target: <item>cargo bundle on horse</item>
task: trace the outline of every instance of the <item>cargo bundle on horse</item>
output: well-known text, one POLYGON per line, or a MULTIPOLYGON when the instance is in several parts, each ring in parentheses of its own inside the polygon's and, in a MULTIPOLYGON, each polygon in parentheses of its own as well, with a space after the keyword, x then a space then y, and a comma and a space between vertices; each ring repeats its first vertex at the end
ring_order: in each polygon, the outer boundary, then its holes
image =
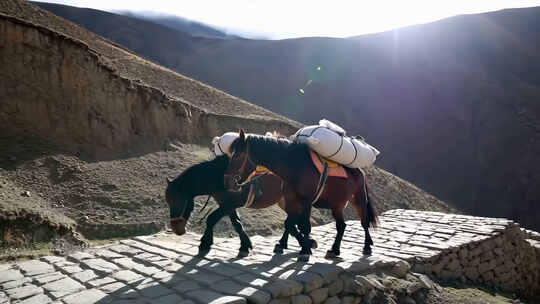
MULTIPOLYGON (((285 209, 287 216, 285 223, 285 231, 297 239, 301 247, 299 259, 304 260, 309 259, 314 242, 309 236, 311 229, 310 219, 312 203, 314 207, 331 209, 336 222, 337 235, 332 248, 327 253, 330 257, 339 255, 341 242, 346 227, 343 212, 349 200, 360 217, 365 233, 363 254, 370 254, 372 242, 368 227, 376 225, 377 217, 375 211, 369 199, 365 177, 361 170, 353 168, 345 168, 348 178, 329 176, 323 189, 321 183, 321 174, 314 165, 310 148, 306 143, 298 142, 258 135, 247 135, 241 130, 238 137, 230 145, 231 160, 225 175, 225 181, 228 187, 234 188, 245 180, 246 172, 250 172, 255 169, 257 165, 262 165, 281 177, 284 182, 283 193, 285 200, 285 209)), ((282 244, 281 240, 276 246, 276 251, 280 251, 282 244)))
POLYGON ((324 119, 319 121, 319 125, 315 125, 307 126, 298 130, 292 137, 293 140, 300 143, 305 143, 313 150, 323 157, 347 167, 354 168, 365 168, 371 166, 375 161, 377 156, 380 152, 375 148, 367 143, 363 138, 358 136, 354 137, 347 137, 344 129, 337 125, 324 119))

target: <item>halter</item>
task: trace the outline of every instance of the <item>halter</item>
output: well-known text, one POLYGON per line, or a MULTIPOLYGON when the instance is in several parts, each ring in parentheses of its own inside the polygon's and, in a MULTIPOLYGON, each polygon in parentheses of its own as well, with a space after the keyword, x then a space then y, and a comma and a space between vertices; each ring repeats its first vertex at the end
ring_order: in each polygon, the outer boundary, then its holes
POLYGON ((180 216, 175 218, 171 218, 170 220, 171 224, 173 222, 179 221, 183 221, 184 219, 183 214, 180 216))
POLYGON ((236 177, 238 177, 242 174, 245 169, 246 165, 248 162, 255 167, 257 167, 257 165, 250 159, 249 154, 249 145, 246 141, 246 155, 239 169, 237 170, 238 174, 224 174, 224 176, 230 176, 235 175, 235 182, 238 184, 240 180, 238 179, 241 179, 236 177))
POLYGON ((179 217, 171 218, 170 217, 170 222, 172 223, 178 221, 183 221, 185 220, 184 215, 185 211, 187 207, 187 201, 183 209, 182 210, 181 215, 179 217))
MULTIPOLYGON (((181 213, 180 216, 174 218, 170 218, 170 222, 172 223, 178 221, 183 221, 185 220, 184 215, 185 211, 187 207, 188 204, 187 201, 183 208, 181 213)), ((208 197, 207 204, 209 199, 208 197)))

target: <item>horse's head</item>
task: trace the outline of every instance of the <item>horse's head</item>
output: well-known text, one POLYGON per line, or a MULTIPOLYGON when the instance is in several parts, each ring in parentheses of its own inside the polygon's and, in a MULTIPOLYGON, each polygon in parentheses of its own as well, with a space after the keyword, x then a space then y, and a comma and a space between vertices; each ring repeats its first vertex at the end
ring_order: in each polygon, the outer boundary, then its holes
POLYGON ((255 170, 256 166, 254 162, 250 160, 249 153, 249 148, 246 135, 243 130, 240 130, 238 138, 234 140, 230 146, 229 151, 231 154, 231 159, 230 161, 224 177, 225 186, 229 188, 237 188, 238 184, 243 182, 249 175, 249 174, 255 170))
POLYGON ((188 199, 180 194, 181 192, 177 184, 173 181, 168 181, 168 183, 165 194, 166 200, 170 210, 170 224, 171 228, 177 235, 181 235, 185 234, 186 230, 186 225, 194 208, 194 203, 192 199, 188 199))

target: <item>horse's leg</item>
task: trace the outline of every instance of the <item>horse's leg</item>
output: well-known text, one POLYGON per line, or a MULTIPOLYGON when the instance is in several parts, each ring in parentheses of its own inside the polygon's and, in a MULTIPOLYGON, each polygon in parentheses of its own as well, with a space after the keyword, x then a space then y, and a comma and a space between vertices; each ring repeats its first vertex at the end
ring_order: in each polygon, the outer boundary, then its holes
POLYGON ((300 231, 303 235, 306 240, 307 244, 310 248, 315 249, 318 247, 318 244, 314 239, 310 238, 311 228, 311 224, 310 217, 311 209, 310 207, 308 212, 307 210, 303 217, 302 216, 298 226, 300 231))
POLYGON ((328 258, 337 258, 340 254, 340 248, 342 239, 345 231, 346 225, 344 218, 343 212, 345 205, 337 209, 332 209, 332 214, 336 222, 336 229, 337 233, 333 244, 331 250, 328 250, 326 256, 328 258))
POLYGON ((201 242, 199 246, 199 255, 203 255, 207 254, 210 250, 210 248, 213 243, 213 228, 221 218, 228 214, 228 211, 224 208, 220 206, 220 207, 211 213, 208 217, 206 223, 206 229, 201 239, 201 242))
POLYGON ((307 208, 299 217, 297 222, 299 227, 301 231, 300 235, 301 239, 299 242, 301 249, 298 259, 300 261, 308 261, 309 257, 312 253, 312 247, 315 242, 310 239, 311 226, 310 219, 310 214, 311 208, 307 208))
POLYGON ((278 244, 276 244, 274 249, 274 253, 281 254, 284 252, 284 249, 288 249, 288 238, 289 234, 287 230, 285 228, 283 235, 280 240, 278 244))
POLYGON ((307 261, 311 252, 311 244, 303 233, 299 232, 296 225, 302 228, 309 238, 310 225, 305 225, 305 220, 304 216, 308 216, 307 220, 309 221, 310 214, 305 210, 310 211, 310 208, 304 208, 296 193, 292 189, 285 186, 284 192, 285 204, 285 210, 287 214, 287 218, 285 221, 285 231, 294 237, 295 237, 302 249, 299 256, 299 261, 307 261))
MULTIPOLYGON (((278 244, 276 244, 274 249, 274 253, 282 254, 284 251, 284 249, 288 249, 288 240, 289 234, 287 230, 285 229, 281 239, 280 239, 278 244)), ((315 249, 318 245, 316 241, 312 239, 310 239, 311 244, 311 248, 315 249)))
POLYGON ((285 232, 296 238, 296 239, 301 247, 304 242, 304 240, 302 235, 298 230, 296 227, 298 215, 288 215, 286 220, 285 221, 284 226, 285 224, 285 232))
MULTIPOLYGON (((288 240, 289 234, 285 229, 283 234, 278 244, 277 243, 274 249, 274 253, 277 253, 282 254, 284 249, 288 249, 288 240)), ((282 210, 286 212, 285 205, 285 201, 282 197, 278 203, 278 205, 282 210)))
POLYGON ((241 257, 245 257, 249 255, 249 250, 253 248, 250 240, 248 235, 247 234, 244 230, 240 219, 236 210, 233 210, 229 215, 232 224, 235 230, 239 235, 241 241, 241 245, 240 247, 238 256, 241 257))
POLYGON ((302 234, 298 230, 295 225, 299 222, 300 216, 296 215, 288 215, 288 216, 285 222, 285 229, 291 236, 295 237, 302 249, 299 254, 298 261, 308 261, 311 253, 311 248, 306 240, 302 234))

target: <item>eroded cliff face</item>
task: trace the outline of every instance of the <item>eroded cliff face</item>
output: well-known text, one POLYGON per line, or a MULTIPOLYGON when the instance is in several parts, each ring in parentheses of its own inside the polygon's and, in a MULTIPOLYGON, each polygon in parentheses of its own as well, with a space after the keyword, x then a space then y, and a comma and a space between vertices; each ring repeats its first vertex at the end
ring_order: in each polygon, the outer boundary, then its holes
MULTIPOLYGON (((171 138, 190 143, 206 144, 212 137, 241 127, 253 132, 262 132, 268 130, 277 130, 286 134, 293 132, 299 126, 270 117, 253 116, 241 112, 238 116, 216 113, 195 106, 188 101, 171 95, 167 96, 163 91, 146 85, 142 81, 123 78, 108 58, 97 53, 81 42, 39 26, 11 17, 3 16, 0 20, 0 91, 0 134, 34 136, 60 144, 67 150, 91 157, 106 158, 160 149, 171 138)), ((152 63, 138 63, 143 65, 152 63)))

